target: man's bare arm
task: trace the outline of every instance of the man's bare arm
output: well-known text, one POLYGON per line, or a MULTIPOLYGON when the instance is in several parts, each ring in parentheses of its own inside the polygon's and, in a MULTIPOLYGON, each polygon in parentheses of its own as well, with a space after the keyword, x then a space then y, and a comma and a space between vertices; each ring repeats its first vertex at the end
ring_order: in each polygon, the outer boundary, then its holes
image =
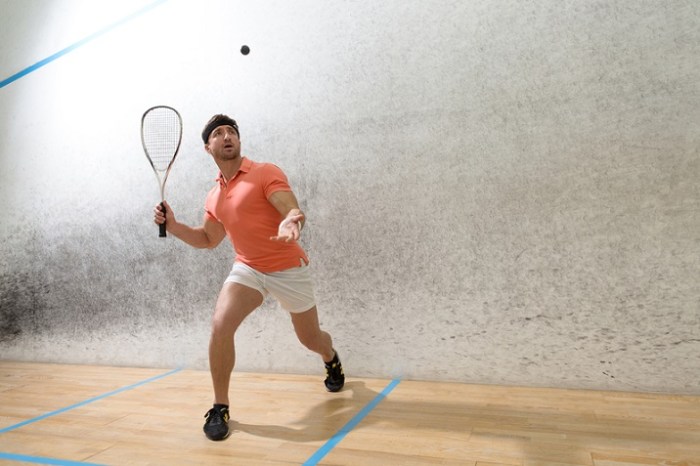
POLYGON ((211 220, 205 215, 202 226, 198 227, 192 227, 178 222, 170 206, 164 201, 166 209, 165 215, 158 204, 154 211, 154 221, 158 224, 165 222, 167 231, 184 242, 196 248, 213 248, 219 245, 226 234, 225 230, 222 224, 211 220))
POLYGON ((271 240, 288 242, 298 240, 305 221, 305 215, 299 208, 298 202, 293 192, 289 191, 277 191, 268 198, 269 202, 279 211, 283 218, 282 222, 280 223, 277 235, 270 238, 271 240))

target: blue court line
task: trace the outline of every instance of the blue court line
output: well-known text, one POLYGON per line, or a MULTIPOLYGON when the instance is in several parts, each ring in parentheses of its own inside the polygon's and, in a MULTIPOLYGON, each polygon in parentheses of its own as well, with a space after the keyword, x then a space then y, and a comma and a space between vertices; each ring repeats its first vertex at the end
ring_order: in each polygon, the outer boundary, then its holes
POLYGON ((44 464, 64 466, 102 466, 96 463, 79 462, 71 461, 49 458, 32 456, 8 453, 0 452, 0 460, 8 460, 26 462, 40 464, 44 464))
POLYGON ((182 368, 178 368, 167 372, 144 380, 109 392, 80 402, 36 417, 4 428, 0 429, 0 434, 5 433, 47 418, 88 404, 114 395, 149 383, 176 373, 182 370, 182 368))
POLYGON ((302 466, 315 466, 322 459, 353 429, 399 384, 400 379, 395 379, 379 394, 361 411, 357 414, 330 439, 305 462, 302 466))
POLYGON ((11 83, 59 58, 110 31, 122 25, 154 8, 168 0, 156 0, 156 1, 102 29, 71 45, 36 63, 13 75, 0 82, 0 88, 4 87, 11 83))

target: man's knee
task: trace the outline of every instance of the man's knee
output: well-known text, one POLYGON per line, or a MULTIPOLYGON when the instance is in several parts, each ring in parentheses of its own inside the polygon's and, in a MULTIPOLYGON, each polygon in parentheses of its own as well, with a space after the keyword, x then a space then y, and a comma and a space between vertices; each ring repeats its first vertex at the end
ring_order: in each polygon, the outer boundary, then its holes
POLYGON ((239 316, 233 311, 229 309, 219 309, 217 308, 212 319, 211 333, 213 337, 229 338, 233 336, 235 332, 244 318, 244 316, 239 316))

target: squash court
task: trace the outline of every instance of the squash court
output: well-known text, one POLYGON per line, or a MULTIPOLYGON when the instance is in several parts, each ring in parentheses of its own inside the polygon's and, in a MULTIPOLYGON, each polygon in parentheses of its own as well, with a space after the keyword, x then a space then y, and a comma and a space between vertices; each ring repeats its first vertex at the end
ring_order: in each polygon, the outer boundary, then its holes
POLYGON ((700 4, 698 0, 639 1, 571 0, 305 0, 289 1, 175 0, 0 0, 0 463, 69 465, 586 466, 700 466, 700 4), (259 296, 242 288, 274 283, 278 293, 247 315, 259 296), (235 354, 228 423, 225 377, 235 354), (234 273, 234 260, 252 270, 234 273), (270 280, 272 273, 297 276, 293 278, 270 280))

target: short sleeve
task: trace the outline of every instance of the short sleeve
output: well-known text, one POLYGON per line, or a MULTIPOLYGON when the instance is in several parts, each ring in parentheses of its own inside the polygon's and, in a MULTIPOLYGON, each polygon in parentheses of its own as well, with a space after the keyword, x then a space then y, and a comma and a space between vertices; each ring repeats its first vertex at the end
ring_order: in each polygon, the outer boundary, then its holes
POLYGON ((208 220, 219 223, 221 223, 219 219, 215 216, 216 206, 216 197, 214 192, 215 188, 208 193, 205 202, 204 210, 205 212, 204 217, 208 220))
POLYGON ((292 190, 289 184, 286 176, 280 168, 273 164, 265 164, 262 172, 262 184, 265 197, 268 198, 274 193, 280 191, 284 191, 288 192, 292 190))

